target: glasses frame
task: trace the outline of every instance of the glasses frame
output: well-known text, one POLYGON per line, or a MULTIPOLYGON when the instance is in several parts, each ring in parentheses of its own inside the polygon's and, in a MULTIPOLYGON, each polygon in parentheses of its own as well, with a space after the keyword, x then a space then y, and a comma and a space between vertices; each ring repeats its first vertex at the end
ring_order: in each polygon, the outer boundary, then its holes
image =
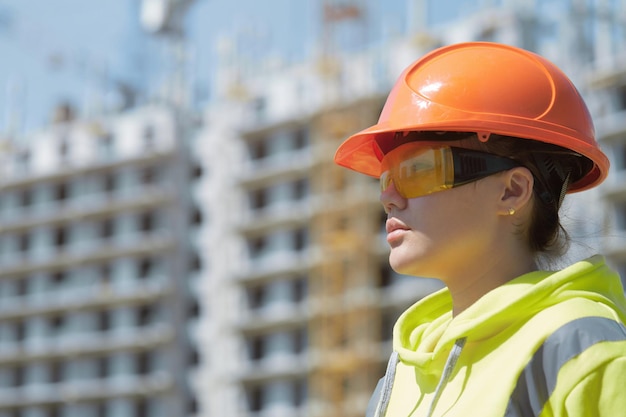
MULTIPOLYGON (((444 145, 439 142, 409 142, 395 148, 386 155, 381 162, 383 166, 386 157, 399 149, 408 147, 406 145, 411 145, 418 149, 431 150, 443 150, 442 159, 447 154, 452 160, 453 173, 452 178, 444 178, 443 183, 429 191, 425 193, 410 193, 402 185, 397 183, 397 178, 392 177, 392 170, 387 170, 382 173, 380 177, 381 187, 381 192, 384 192, 393 181, 397 191, 403 198, 414 198, 461 186, 484 178, 522 165, 513 159, 481 151, 470 149, 444 145)), ((442 169, 444 170, 443 176, 447 177, 445 165, 442 169)), ((409 160, 408 156, 404 161, 409 160)))

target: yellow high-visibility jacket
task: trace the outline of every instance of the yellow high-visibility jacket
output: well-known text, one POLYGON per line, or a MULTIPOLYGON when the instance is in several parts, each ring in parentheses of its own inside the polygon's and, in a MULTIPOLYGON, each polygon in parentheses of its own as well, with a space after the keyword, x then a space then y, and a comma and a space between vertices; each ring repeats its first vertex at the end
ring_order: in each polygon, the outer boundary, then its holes
POLYGON ((607 266, 602 256, 596 256, 556 272, 538 271, 523 275, 488 293, 465 311, 453 318, 451 296, 445 288, 418 302, 401 315, 394 328, 393 341, 394 351, 388 365, 386 375, 379 383, 368 407, 368 416, 387 417, 531 417, 607 417, 626 416, 626 300, 619 276, 607 266))

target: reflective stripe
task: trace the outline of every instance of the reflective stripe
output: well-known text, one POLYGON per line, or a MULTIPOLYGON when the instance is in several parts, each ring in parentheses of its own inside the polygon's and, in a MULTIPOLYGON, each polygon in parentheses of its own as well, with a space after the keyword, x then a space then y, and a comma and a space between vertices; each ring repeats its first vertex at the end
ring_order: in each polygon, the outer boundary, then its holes
POLYGON ((525 417, 538 416, 555 388, 557 376, 561 367, 593 345, 603 342, 626 340, 626 327, 622 324, 610 319, 601 317, 584 317, 565 324, 546 339, 542 346, 536 351, 532 358, 519 377, 506 410, 505 417, 525 417))

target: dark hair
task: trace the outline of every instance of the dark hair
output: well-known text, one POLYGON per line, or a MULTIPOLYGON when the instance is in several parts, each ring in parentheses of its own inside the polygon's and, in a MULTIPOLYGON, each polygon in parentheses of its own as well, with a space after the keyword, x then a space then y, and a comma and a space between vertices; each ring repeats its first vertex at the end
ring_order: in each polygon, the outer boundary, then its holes
POLYGON ((569 185, 579 180, 593 167, 593 163, 586 158, 570 150, 551 144, 520 138, 492 134, 487 142, 481 142, 479 146, 484 151, 516 160, 531 171, 535 180, 534 190, 533 209, 530 223, 526 229, 527 241, 530 248, 536 256, 540 255, 552 259, 563 255, 569 247, 570 242, 569 235, 562 225, 559 218, 559 210, 569 185))

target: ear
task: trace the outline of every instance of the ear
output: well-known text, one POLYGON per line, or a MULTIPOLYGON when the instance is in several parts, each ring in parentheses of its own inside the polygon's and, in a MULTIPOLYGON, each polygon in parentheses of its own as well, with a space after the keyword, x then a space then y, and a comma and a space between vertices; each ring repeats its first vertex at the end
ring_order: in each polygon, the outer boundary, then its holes
POLYGON ((519 212, 528 206, 532 199, 533 194, 534 178, 530 170, 524 167, 517 167, 504 172, 501 177, 502 183, 502 189, 498 206, 498 214, 509 216, 516 212, 519 212))

